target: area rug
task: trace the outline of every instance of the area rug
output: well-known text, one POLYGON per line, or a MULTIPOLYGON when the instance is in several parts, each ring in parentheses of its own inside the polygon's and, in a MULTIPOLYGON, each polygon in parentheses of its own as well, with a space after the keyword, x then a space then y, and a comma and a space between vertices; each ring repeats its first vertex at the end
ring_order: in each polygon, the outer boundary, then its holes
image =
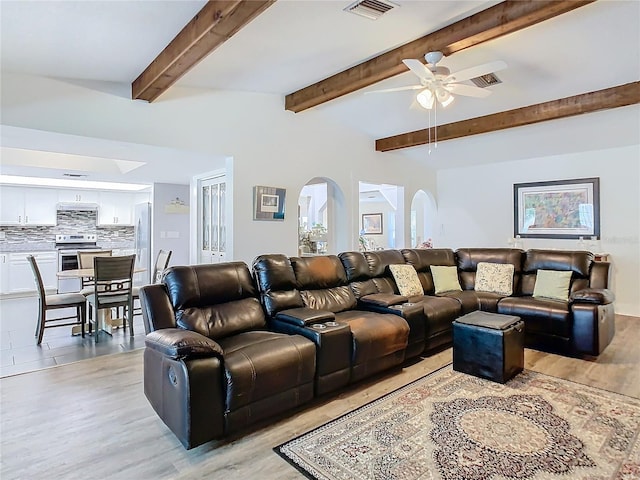
POLYGON ((309 478, 319 480, 427 480, 494 480, 517 479, 546 480, 640 480, 640 400, 526 370, 504 385, 456 372, 447 366, 358 409, 273 449, 309 478))

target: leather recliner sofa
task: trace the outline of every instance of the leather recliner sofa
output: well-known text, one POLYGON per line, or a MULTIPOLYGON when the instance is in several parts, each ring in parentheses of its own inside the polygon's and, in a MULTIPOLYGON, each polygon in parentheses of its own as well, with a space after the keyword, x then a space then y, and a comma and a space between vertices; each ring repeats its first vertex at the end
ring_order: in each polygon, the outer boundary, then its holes
MULTIPOLYGON (((346 272, 338 257, 333 255, 299 258, 272 254, 256 257, 252 267, 271 328, 277 331, 300 335, 310 339, 315 343, 317 351, 317 365, 316 394, 322 394, 402 363, 406 357, 410 328, 406 320, 397 315, 357 310, 357 299, 348 284, 346 272)), ((413 356, 422 352, 421 348, 412 350, 413 356)))
POLYGON ((223 264, 171 267, 165 272, 162 283, 142 287, 140 295, 147 335, 144 356, 144 392, 156 412, 186 448, 191 448, 213 439, 236 431, 256 422, 289 410, 313 398, 316 350, 312 341, 300 336, 277 333, 268 330, 263 310, 258 298, 253 279, 246 264, 235 262, 223 264))
POLYGON ((253 275, 242 261, 223 264, 170 267, 163 275, 162 283, 141 287, 140 297, 147 336, 144 357, 144 392, 154 409, 187 449, 237 431, 255 423, 295 408, 314 398, 402 363, 407 359, 451 344, 453 320, 464 313, 481 310, 520 316, 525 322, 526 345, 570 353, 599 355, 614 336, 613 292, 608 291, 610 263, 594 262, 590 252, 474 248, 470 249, 405 249, 298 258, 281 255, 261 255, 252 264, 253 275), (513 264, 513 295, 475 291, 476 273, 479 262, 513 264), (567 301, 533 297, 538 270, 571 271, 570 295, 567 301), (407 297, 400 295, 389 266, 404 263, 414 266, 424 294, 407 297), (455 266, 462 291, 435 293, 432 266, 455 266))

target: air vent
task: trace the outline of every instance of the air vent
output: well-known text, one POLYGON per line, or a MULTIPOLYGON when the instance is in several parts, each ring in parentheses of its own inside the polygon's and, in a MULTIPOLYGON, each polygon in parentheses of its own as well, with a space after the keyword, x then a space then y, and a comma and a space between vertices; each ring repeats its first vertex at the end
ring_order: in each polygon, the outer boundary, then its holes
POLYGON ((376 20, 385 13, 394 8, 400 6, 385 0, 360 0, 351 4, 343 10, 345 11, 356 14, 372 20, 376 20))
POLYGON ((479 77, 472 78, 471 81, 477 86, 481 88, 486 88, 486 87, 502 83, 502 82, 494 73, 490 73, 479 77))

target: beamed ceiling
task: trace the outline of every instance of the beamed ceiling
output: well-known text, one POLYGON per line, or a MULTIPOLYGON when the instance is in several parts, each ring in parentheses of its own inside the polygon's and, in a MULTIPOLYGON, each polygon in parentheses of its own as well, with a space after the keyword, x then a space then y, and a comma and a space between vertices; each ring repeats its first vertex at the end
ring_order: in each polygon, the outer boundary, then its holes
MULTIPOLYGON (((447 57, 461 51, 519 31, 592 3, 596 0, 564 0, 560 1, 521 0, 502 2, 456 21, 414 40, 391 49, 285 96, 285 109, 298 113, 407 72, 402 60, 408 58, 422 58, 425 52, 439 50, 447 57)), ((154 100, 200 61, 270 6, 275 0, 268 1, 234 2, 210 1, 203 8, 132 84, 132 96, 138 99, 154 100)), ((640 81, 622 85, 531 105, 439 126, 437 132, 435 127, 403 133, 376 140, 376 151, 388 151, 427 144, 433 137, 441 141, 500 130, 602 110, 640 103, 640 81)))

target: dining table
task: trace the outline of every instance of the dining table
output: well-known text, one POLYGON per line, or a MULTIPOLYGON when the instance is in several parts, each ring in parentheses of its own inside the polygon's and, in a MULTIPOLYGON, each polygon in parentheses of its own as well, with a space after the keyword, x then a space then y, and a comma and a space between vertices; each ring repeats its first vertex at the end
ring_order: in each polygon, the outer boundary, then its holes
MULTIPOLYGON (((96 327, 110 335, 112 335, 113 330, 122 327, 124 323, 123 318, 113 318, 110 309, 100 309, 98 314, 96 327)), ((66 279, 71 278, 90 278, 94 276, 94 268, 82 268, 80 269, 70 269, 57 272, 57 277, 66 279)), ((72 335, 77 335, 81 334, 81 325, 73 325, 71 332, 72 335)), ((134 267, 133 274, 144 272, 148 269, 139 267, 134 267)))

